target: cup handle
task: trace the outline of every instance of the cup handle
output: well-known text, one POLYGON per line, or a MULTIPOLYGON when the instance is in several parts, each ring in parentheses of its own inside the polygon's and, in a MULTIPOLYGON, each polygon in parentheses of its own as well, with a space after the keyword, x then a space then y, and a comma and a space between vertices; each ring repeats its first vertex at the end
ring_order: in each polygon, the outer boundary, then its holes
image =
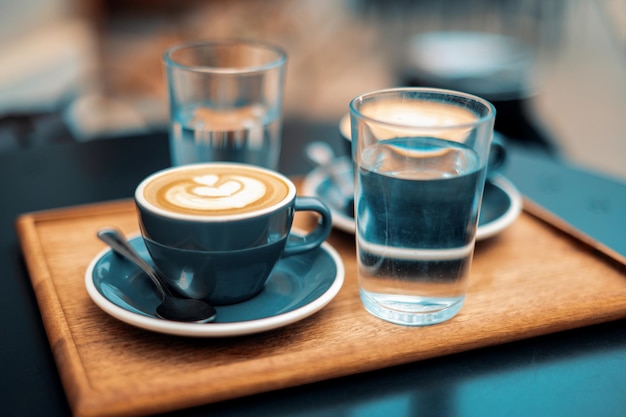
POLYGON ((332 219, 330 210, 322 201, 314 197, 309 197, 297 196, 295 200, 295 211, 312 211, 320 214, 320 219, 316 227, 306 235, 299 239, 287 242, 282 256, 285 257, 305 252, 317 248, 326 240, 330 233, 332 226, 332 219))
POLYGON ((506 159, 506 149, 504 141, 498 135, 494 134, 491 144, 488 162, 488 176, 499 170, 503 166, 506 159))

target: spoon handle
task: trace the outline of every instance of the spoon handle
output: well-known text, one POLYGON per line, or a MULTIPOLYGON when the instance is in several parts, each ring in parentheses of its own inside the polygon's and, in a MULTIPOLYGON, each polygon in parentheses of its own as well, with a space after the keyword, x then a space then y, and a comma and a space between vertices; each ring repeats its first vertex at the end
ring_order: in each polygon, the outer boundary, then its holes
POLYGON ((122 233, 116 228, 106 228, 100 229, 97 233, 98 238, 109 245, 113 251, 132 262, 144 271, 150 278, 161 293, 163 297, 170 295, 169 291, 158 275, 154 268, 145 261, 144 260, 127 241, 122 233))
POLYGON ((331 180, 339 189, 343 196, 347 198, 353 198, 354 190, 353 185, 346 182, 346 180, 337 173, 332 164, 336 156, 332 148, 328 143, 321 141, 314 141, 309 144, 306 149, 306 154, 310 161, 321 167, 331 180))

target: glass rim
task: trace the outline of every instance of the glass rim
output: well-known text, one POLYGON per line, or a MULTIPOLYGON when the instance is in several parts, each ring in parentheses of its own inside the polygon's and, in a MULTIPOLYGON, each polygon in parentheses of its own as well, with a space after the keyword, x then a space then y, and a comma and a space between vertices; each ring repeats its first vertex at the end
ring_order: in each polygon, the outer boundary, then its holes
POLYGON ((283 66, 287 61, 287 54, 283 49, 275 45, 261 41, 256 40, 238 39, 224 39, 220 40, 198 40, 182 43, 171 47, 166 50, 163 55, 163 61, 166 66, 192 72, 222 74, 246 74, 262 72, 283 66), (187 65, 177 62, 172 55, 177 52, 187 49, 237 46, 241 45, 276 53, 276 58, 264 64, 241 67, 228 67, 195 65, 187 65))
POLYGON ((428 87, 396 87, 394 88, 381 89, 368 92, 355 97, 351 100, 349 106, 350 114, 360 119, 375 123, 384 126, 399 128, 426 128, 433 131, 444 130, 448 130, 452 128, 474 128, 496 118, 496 108, 491 102, 481 97, 468 93, 447 89, 428 87), (442 97, 447 96, 451 96, 463 98, 483 105, 487 110, 486 114, 471 122, 437 126, 425 126, 411 125, 382 120, 363 114, 356 106, 357 103, 364 101, 375 96, 386 96, 401 92, 412 93, 428 93, 442 97))

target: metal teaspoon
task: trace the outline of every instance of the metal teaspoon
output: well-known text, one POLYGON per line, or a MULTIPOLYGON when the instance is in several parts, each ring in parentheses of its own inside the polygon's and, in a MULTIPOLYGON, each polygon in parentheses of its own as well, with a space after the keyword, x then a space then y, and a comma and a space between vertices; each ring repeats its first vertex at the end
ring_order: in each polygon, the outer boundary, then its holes
POLYGON ((99 230, 97 233, 98 238, 109 245, 113 251, 133 263, 148 275, 154 284, 158 289, 162 296, 162 302, 156 309, 156 314, 163 319, 184 322, 206 323, 214 320, 217 314, 215 308, 204 301, 195 299, 177 297, 169 290, 163 279, 156 270, 143 260, 140 256, 128 242, 120 231, 114 228, 107 227, 99 230))
POLYGON ((354 188, 352 183, 343 178, 336 171, 332 165, 333 161, 336 157, 334 151, 328 143, 321 141, 314 141, 307 146, 305 151, 308 159, 323 169, 337 189, 335 190, 340 194, 333 199, 338 201, 334 201, 335 205, 343 212, 351 217, 354 216, 354 188))

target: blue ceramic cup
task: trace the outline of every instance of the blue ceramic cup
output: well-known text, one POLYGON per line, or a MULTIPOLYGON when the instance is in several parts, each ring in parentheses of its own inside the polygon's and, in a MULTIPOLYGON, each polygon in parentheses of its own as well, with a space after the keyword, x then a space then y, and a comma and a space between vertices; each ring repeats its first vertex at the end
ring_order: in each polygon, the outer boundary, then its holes
POLYGON ((180 166, 159 171, 144 179, 136 189, 135 198, 142 237, 156 267, 162 272, 171 288, 183 296, 205 300, 216 305, 230 304, 249 299, 261 291, 274 266, 280 258, 297 254, 317 248, 329 235, 332 226, 330 210, 318 198, 297 196, 295 185, 286 177, 274 171, 247 164, 214 162, 180 166), (296 211, 311 211, 317 213, 319 220, 315 228, 302 237, 288 239, 296 211))

